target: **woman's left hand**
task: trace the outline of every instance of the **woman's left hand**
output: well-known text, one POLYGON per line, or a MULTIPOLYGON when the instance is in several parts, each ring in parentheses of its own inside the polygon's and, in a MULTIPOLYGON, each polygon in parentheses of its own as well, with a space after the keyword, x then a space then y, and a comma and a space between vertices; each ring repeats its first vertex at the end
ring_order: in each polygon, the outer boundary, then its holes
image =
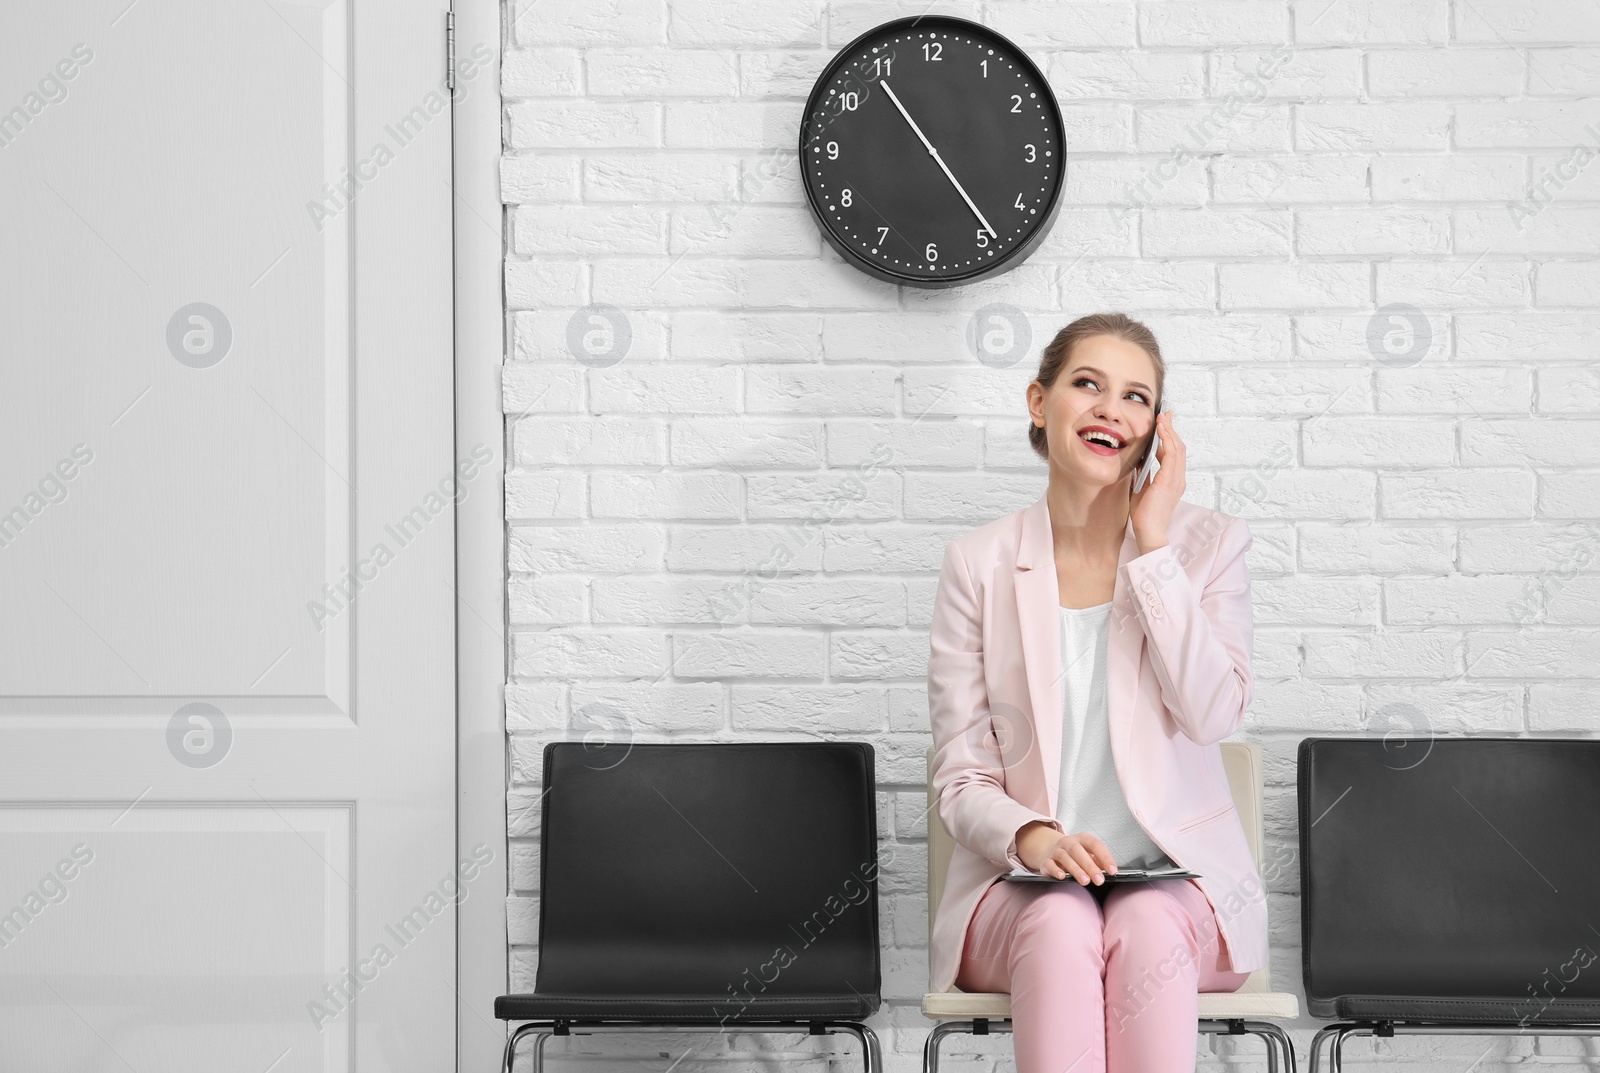
POLYGON ((1159 469, 1140 491, 1130 496, 1130 518, 1140 555, 1166 546, 1168 525, 1175 507, 1186 489, 1186 447, 1173 428, 1171 410, 1158 415, 1156 429, 1160 440, 1156 455, 1159 469))

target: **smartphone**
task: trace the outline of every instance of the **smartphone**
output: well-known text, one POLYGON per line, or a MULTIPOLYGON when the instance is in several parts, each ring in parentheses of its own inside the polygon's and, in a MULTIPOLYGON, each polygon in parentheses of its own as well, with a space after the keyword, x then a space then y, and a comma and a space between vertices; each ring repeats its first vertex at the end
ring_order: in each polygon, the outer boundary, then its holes
MULTIPOLYGON (((1131 491, 1135 493, 1139 492, 1159 467, 1156 456, 1160 444, 1159 435, 1153 432, 1149 446, 1146 453, 1141 459, 1139 466, 1134 478, 1131 491)), ((1164 410, 1164 405, 1157 410, 1157 419, 1164 410)))

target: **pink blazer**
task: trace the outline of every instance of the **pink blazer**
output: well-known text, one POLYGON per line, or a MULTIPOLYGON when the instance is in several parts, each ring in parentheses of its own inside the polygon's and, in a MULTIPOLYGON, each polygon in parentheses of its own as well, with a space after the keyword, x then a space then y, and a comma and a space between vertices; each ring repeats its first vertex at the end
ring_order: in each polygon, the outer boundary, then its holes
MULTIPOLYGON (((1245 973, 1268 964, 1266 894, 1232 801, 1218 742, 1237 730, 1251 698, 1252 606, 1245 556, 1252 539, 1243 520, 1180 501, 1169 525, 1169 546, 1139 556, 1131 522, 1125 534, 1115 581, 1108 653, 1108 715, 1114 764, 1131 811, 1169 857, 1203 876, 1196 881, 1216 911, 1230 968, 1245 973)), ((1015 833, 1036 819, 1056 827, 1064 696, 1060 650, 1058 589, 1047 498, 958 537, 946 546, 931 622, 928 695, 935 752, 931 776, 939 817, 956 843, 931 935, 930 974, 933 991, 953 991, 969 919, 986 888, 1015 865, 1015 833)))

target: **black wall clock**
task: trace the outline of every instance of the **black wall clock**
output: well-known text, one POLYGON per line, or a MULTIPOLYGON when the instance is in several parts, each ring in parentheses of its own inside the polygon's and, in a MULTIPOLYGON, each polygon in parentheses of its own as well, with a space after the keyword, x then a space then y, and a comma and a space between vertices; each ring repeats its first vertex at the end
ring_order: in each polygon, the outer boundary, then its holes
POLYGON ((1003 36, 973 21, 932 15, 894 20, 865 33, 835 56, 812 89, 801 124, 799 146, 806 197, 825 237, 847 262, 880 279, 922 287, 951 287, 1003 272, 1021 264, 1050 230, 1059 206, 1065 162, 1060 110, 1042 72, 1024 53, 1003 36))

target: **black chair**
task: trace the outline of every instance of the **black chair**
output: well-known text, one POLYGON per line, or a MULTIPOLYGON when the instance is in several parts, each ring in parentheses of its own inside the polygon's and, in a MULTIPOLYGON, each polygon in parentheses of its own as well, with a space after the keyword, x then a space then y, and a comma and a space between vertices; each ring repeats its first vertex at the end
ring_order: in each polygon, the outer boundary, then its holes
POLYGON ((1600 873, 1600 741, 1562 739, 1388 737, 1304 740, 1297 755, 1304 980, 1308 1011, 1316 1017, 1345 1019, 1320 1029, 1311 1045, 1312 1072, 1317 1073, 1321 1045, 1327 1039, 1333 1073, 1342 1070, 1342 1044, 1349 1035, 1600 1035, 1600 963, 1600 873))
POLYGON ((855 1034, 862 1041, 866 1073, 879 1073, 882 1066, 877 1036, 862 1022, 881 1006, 874 753, 869 744, 848 742, 604 744, 565 742, 546 746, 543 772, 539 952, 535 991, 496 999, 495 1017, 524 1023, 509 1037, 502 1070, 509 1073, 521 1037, 537 1032, 532 1067, 539 1073, 548 1037, 615 1031, 715 1031, 855 1034))

